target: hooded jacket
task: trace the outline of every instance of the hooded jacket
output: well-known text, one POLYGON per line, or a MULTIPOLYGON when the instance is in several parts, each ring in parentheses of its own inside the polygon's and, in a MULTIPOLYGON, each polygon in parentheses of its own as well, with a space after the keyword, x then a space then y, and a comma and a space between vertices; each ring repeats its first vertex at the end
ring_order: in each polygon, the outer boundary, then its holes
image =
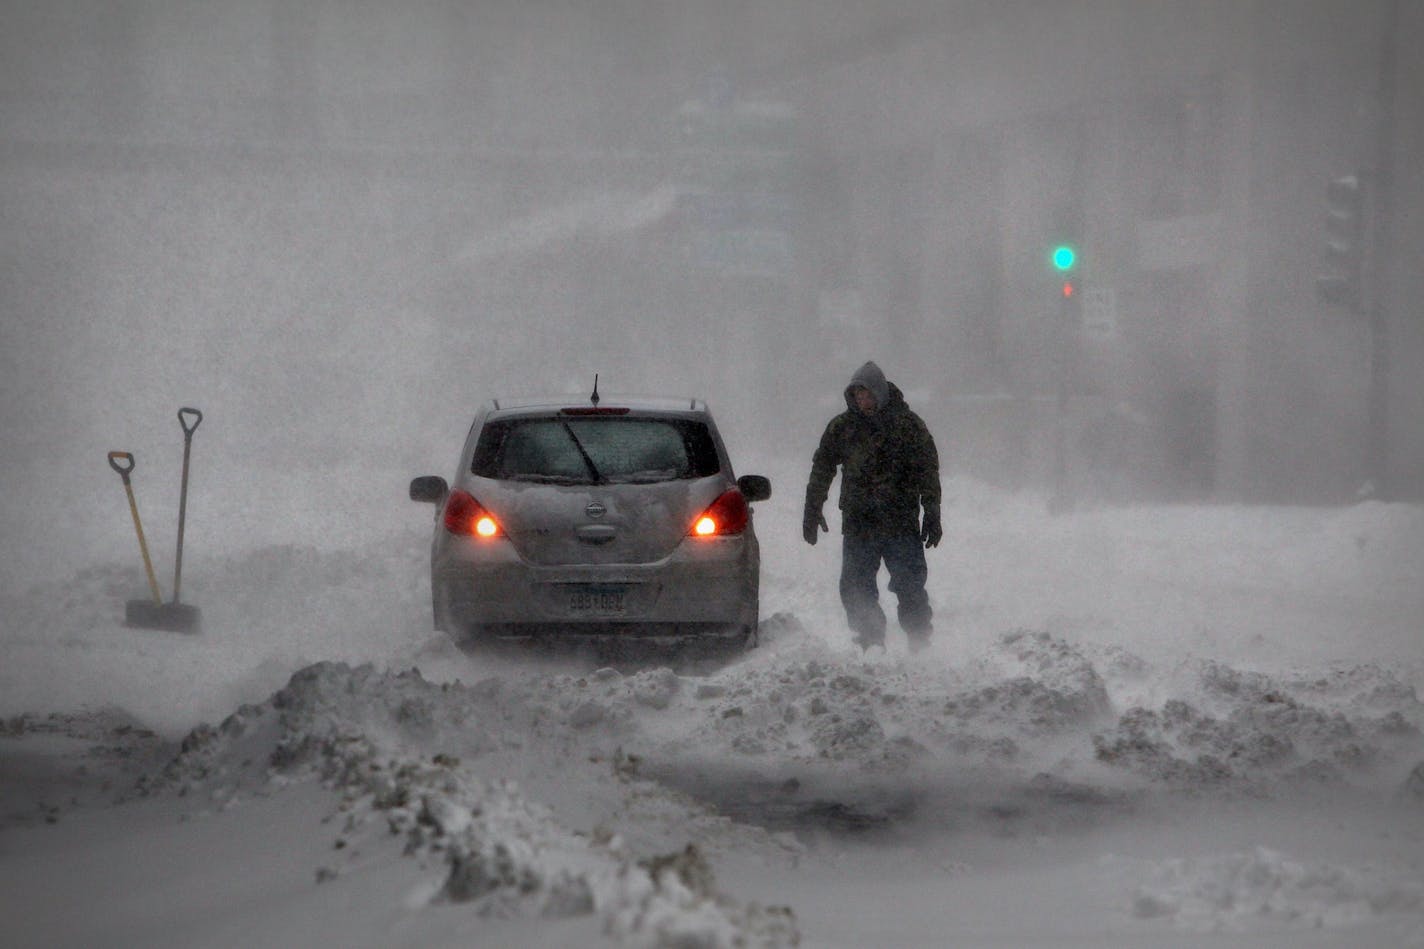
POLYGON ((807 511, 820 511, 839 466, 842 476, 839 502, 843 533, 858 536, 879 536, 919 532, 921 506, 938 511, 941 496, 936 445, 923 420, 908 407, 899 388, 887 380, 875 362, 868 362, 855 372, 844 393, 848 410, 829 421, 814 454, 806 494, 807 511), (857 408, 852 392, 856 386, 865 386, 876 398, 878 410, 868 417, 857 408))

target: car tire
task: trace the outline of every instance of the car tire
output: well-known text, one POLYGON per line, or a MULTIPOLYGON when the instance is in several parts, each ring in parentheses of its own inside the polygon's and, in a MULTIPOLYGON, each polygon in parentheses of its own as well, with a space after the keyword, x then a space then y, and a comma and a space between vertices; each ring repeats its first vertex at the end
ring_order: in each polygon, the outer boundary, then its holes
POLYGON ((433 630, 450 634, 454 633, 454 628, 451 624, 447 607, 448 595, 444 589, 432 583, 431 605, 433 630))
POLYGON ((456 623, 449 629, 449 634, 459 649, 463 652, 472 654, 492 648, 498 641, 483 627, 474 623, 456 623))
POLYGON ((437 598, 432 594, 432 627, 435 632, 446 632, 445 624, 437 598))
POLYGON ((748 607, 743 623, 743 632, 740 642, 740 651, 748 651, 755 648, 759 645, 759 600, 753 600, 748 607))

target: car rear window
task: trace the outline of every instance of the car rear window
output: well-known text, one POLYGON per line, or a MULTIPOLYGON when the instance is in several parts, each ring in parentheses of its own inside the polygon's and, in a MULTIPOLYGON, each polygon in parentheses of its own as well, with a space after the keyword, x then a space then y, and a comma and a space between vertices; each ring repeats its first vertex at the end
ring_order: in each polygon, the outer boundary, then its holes
POLYGON ((569 484, 614 483, 648 483, 709 476, 720 470, 715 445, 705 424, 694 420, 618 416, 509 419, 488 424, 481 433, 472 464, 473 474, 494 479, 569 484))

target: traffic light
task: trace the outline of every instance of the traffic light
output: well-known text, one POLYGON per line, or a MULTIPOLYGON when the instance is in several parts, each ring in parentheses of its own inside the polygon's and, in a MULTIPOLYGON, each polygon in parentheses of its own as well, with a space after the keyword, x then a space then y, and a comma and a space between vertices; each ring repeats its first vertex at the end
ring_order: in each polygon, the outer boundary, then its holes
POLYGON ((1316 278, 1317 295, 1322 301, 1357 311, 1361 310, 1366 231, 1364 226, 1366 196, 1363 184, 1357 174, 1333 178, 1327 185, 1327 212, 1319 272, 1316 278))
POLYGON ((1063 301, 1071 301, 1077 295, 1080 271, 1080 251, 1082 228, 1082 211, 1076 204, 1064 204, 1056 209, 1050 224, 1051 229, 1048 255, 1052 273, 1058 278, 1059 292, 1063 301))
POLYGON ((1064 299, 1071 299, 1075 295, 1077 288, 1077 252, 1074 246, 1070 244, 1060 244, 1055 246, 1051 254, 1052 265, 1056 269, 1061 280, 1061 293, 1064 299))

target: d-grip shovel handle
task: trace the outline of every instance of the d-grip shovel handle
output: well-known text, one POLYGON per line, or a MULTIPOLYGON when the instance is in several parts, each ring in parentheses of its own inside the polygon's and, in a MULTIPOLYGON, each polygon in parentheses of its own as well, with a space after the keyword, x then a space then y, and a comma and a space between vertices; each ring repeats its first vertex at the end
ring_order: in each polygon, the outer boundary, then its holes
POLYGON ((129 484, 129 475, 134 467, 134 457, 131 453, 122 451, 109 451, 108 460, 111 467, 121 475, 125 484, 129 484), (126 461, 127 465, 121 465, 119 461, 126 461))
POLYGON ((178 410, 178 418, 185 435, 190 437, 202 421, 203 416, 201 411, 195 408, 189 407, 183 407, 178 410), (185 415, 190 415, 194 416, 191 426, 189 425, 185 415))

